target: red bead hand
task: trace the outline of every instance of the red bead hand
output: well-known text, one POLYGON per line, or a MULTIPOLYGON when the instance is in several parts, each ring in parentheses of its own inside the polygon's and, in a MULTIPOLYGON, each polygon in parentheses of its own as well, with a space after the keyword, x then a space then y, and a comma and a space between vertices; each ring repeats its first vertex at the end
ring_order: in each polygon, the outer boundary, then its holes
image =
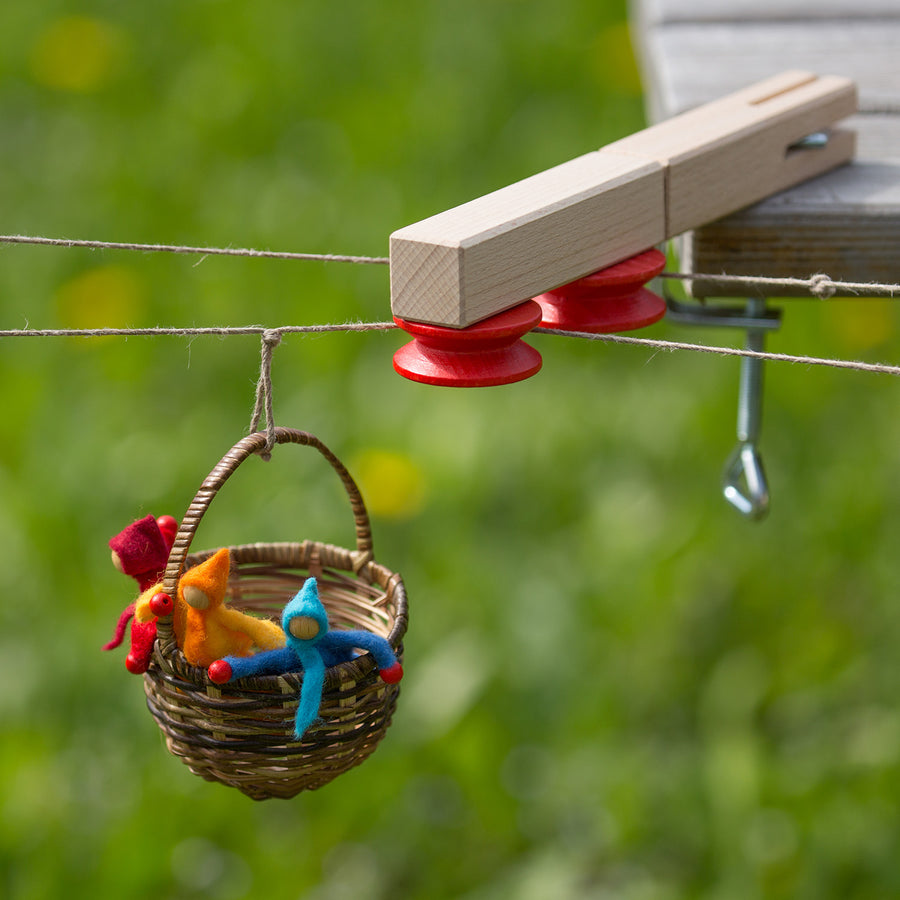
POLYGON ((379 670, 379 675, 384 682, 391 684, 398 683, 403 677, 403 670, 400 662, 396 662, 390 667, 379 670))
POLYGON ((208 668, 208 673, 210 680, 217 684, 223 684, 229 682, 232 676, 232 669, 229 663, 223 659, 219 659, 210 664, 208 668))
POLYGON ((158 592, 150 600, 149 605, 151 612, 158 617, 171 615, 173 611, 174 607, 172 599, 169 595, 163 592, 158 592))

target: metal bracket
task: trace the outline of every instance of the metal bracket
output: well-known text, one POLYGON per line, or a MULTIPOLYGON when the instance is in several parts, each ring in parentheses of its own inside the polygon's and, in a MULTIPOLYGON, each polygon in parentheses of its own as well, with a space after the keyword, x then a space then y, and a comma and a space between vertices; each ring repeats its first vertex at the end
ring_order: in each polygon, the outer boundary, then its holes
POLYGON ((781 324, 781 310, 767 309, 764 303, 760 312, 751 312, 749 307, 725 306, 717 306, 704 303, 687 303, 676 299, 664 290, 667 307, 667 320, 676 322, 680 324, 716 327, 731 327, 759 331, 777 331, 781 324))

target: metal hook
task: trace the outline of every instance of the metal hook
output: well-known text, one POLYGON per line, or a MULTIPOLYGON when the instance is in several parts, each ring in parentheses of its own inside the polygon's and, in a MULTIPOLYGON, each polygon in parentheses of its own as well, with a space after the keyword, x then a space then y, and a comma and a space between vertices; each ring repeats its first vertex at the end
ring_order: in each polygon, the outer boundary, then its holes
POLYGON ((768 486, 761 458, 754 443, 745 443, 738 445, 729 460, 723 478, 723 492, 725 499, 744 515, 755 520, 763 518, 768 511, 769 501, 768 486))
MULTIPOLYGON (((737 428, 738 445, 728 459, 723 476, 723 492, 726 500, 745 516, 760 520, 766 515, 769 505, 768 486, 761 457, 757 448, 761 428, 763 387, 763 360, 755 357, 742 357, 741 362, 737 428)), ((767 309, 765 298, 749 298, 744 308, 690 304, 679 300, 672 296, 667 284, 664 288, 670 319, 687 324, 746 329, 746 349, 757 352, 764 352, 765 332, 776 330, 780 324, 780 311, 767 309)))
MULTIPOLYGON (((761 428, 763 389, 763 360, 755 357, 742 357, 741 362, 737 424, 738 445, 730 457, 723 476, 723 492, 726 500, 745 516, 755 519, 762 519, 768 511, 769 495, 767 482, 761 458, 757 448, 761 428)), ((748 327, 746 349, 755 352, 763 352, 765 344, 765 332, 759 328, 748 327)), ((748 302, 746 312, 749 317, 763 317, 766 311, 766 302, 764 298, 750 298, 748 302)))

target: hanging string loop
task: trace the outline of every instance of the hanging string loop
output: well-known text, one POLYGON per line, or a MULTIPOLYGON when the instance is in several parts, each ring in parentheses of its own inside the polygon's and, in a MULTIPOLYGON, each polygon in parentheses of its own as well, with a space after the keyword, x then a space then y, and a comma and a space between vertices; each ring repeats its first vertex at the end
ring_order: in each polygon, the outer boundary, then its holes
POLYGON ((258 454, 267 462, 271 457, 271 452, 276 443, 275 424, 273 411, 271 366, 273 350, 282 341, 282 332, 277 329, 265 329, 261 336, 261 355, 260 372, 256 387, 255 402, 250 425, 250 434, 258 430, 263 413, 265 414, 266 432, 266 445, 258 454))

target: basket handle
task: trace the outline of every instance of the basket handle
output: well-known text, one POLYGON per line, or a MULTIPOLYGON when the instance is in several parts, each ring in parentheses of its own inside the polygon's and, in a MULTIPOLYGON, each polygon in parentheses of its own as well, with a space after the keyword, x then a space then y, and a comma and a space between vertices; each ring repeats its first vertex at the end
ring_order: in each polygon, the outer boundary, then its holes
MULTIPOLYGON (((169 557, 163 581, 163 589, 174 597, 196 531, 213 498, 239 465, 251 456, 266 449, 267 435, 263 432, 256 432, 238 442, 213 469, 201 485, 182 520, 169 557)), ((360 569, 373 558, 370 520, 364 502, 358 487, 343 463, 315 436, 304 431, 278 426, 275 430, 275 443, 280 444, 291 443, 314 447, 322 454, 339 476, 349 499, 355 522, 356 541, 355 568, 360 569)))

